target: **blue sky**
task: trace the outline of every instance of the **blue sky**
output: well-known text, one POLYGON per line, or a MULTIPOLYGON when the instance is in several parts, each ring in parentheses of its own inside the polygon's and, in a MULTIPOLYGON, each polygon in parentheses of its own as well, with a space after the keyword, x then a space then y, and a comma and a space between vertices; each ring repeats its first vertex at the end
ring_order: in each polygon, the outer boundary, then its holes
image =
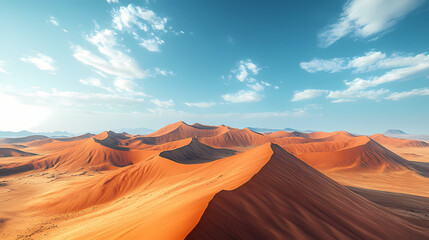
POLYGON ((135 1, 116 0, 82 1, 0 1, 0 22, 2 33, 0 40, 0 106, 4 114, 0 119, 0 130, 13 130, 92 132, 108 129, 145 127, 154 129, 179 120, 209 124, 225 124, 237 127, 252 127, 311 129, 327 131, 342 130, 367 134, 395 128, 412 133, 429 133, 429 48, 429 3, 423 0, 277 1, 135 1))

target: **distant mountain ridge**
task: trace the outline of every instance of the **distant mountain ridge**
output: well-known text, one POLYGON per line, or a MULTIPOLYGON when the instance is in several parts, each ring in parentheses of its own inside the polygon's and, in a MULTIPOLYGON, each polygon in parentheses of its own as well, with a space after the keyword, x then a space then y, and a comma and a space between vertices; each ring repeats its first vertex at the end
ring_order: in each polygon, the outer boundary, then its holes
POLYGON ((23 131, 14 132, 12 131, 0 131, 0 138, 11 138, 22 137, 26 137, 34 135, 42 135, 48 137, 54 138, 59 137, 70 137, 75 136, 75 134, 65 131, 44 132, 33 132, 25 130, 23 131))
POLYGON ((407 133, 401 130, 397 129, 389 129, 383 134, 390 137, 399 138, 401 138, 413 140, 429 141, 429 135, 425 134, 413 134, 407 133))
POLYGON ((409 133, 405 133, 404 131, 397 129, 391 129, 387 130, 384 134, 386 135, 393 134, 401 134, 405 135, 409 133))

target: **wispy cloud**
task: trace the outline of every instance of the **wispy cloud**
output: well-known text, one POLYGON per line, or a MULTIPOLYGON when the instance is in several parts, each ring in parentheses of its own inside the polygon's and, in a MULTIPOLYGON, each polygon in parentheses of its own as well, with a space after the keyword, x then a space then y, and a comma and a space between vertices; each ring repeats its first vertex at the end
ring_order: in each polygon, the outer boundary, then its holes
MULTIPOLYGON (((225 94, 221 97, 226 101, 234 103, 253 102, 258 102, 262 100, 263 96, 260 92, 264 91, 265 87, 271 87, 271 84, 265 81, 258 81, 256 78, 259 73, 261 68, 256 65, 251 59, 245 59, 247 60, 242 60, 237 63, 237 67, 231 71, 239 82, 245 83, 248 89, 240 90, 235 93, 225 94)), ((231 75, 226 76, 228 77, 222 76, 223 79, 233 80, 233 76, 231 75)))
POLYGON ((340 16, 337 22, 331 25, 327 26, 323 32, 319 34, 320 47, 327 47, 329 46, 338 40, 350 34, 352 34, 357 37, 364 38, 380 33, 394 26, 399 20, 418 7, 424 0, 353 0, 346 3, 340 16))
POLYGON ((350 58, 344 58, 322 59, 316 58, 308 62, 301 62, 300 67, 308 72, 313 73, 322 71, 334 73, 349 69, 353 69, 355 73, 373 71, 382 69, 386 69, 404 67, 416 65, 421 64, 419 63, 429 62, 429 54, 424 53, 415 55, 407 55, 400 53, 394 53, 389 56, 385 53, 377 51, 371 51, 366 53, 362 56, 358 56, 350 58))
POLYGON ((106 0, 108 4, 109 2, 109 4, 112 3, 119 3, 119 0, 106 0))
POLYGON ((83 84, 88 86, 92 86, 100 88, 110 92, 115 92, 109 87, 107 87, 103 85, 100 79, 96 78, 90 78, 86 79, 80 79, 79 82, 83 84))
POLYGON ((326 90, 316 89, 305 89, 307 90, 299 91, 295 91, 294 95, 291 101, 300 101, 302 100, 315 98, 320 96, 324 94, 330 92, 326 90))
POLYGON ((144 102, 143 98, 139 96, 128 95, 124 94, 112 93, 93 93, 91 92, 87 93, 83 92, 67 91, 62 91, 54 88, 49 91, 39 91, 27 93, 21 91, 19 94, 25 97, 30 97, 36 101, 43 102, 47 105, 53 105, 76 106, 104 106, 108 107, 117 106, 133 105, 138 104, 144 102))
POLYGON ((159 17, 156 13, 151 10, 130 4, 126 7, 122 6, 118 9, 114 9, 112 13, 113 19, 113 27, 116 29, 121 31, 126 30, 132 30, 136 26, 141 30, 148 31, 148 24, 153 30, 166 31, 165 26, 167 22, 167 18, 159 17))
POLYGON ((250 82, 254 82, 254 78, 251 76, 254 76, 258 74, 260 69, 257 65, 253 63, 251 59, 246 59, 248 60, 243 60, 239 61, 237 69, 233 70, 234 71, 232 72, 236 74, 236 78, 241 82, 246 81, 250 82))
POLYGON ((148 51, 153 52, 160 52, 160 47, 163 43, 164 45, 164 41, 157 37, 152 37, 154 38, 145 39, 141 39, 141 43, 140 41, 139 45, 147 49, 148 51))
MULTIPOLYGON (((385 98, 389 91, 388 89, 371 89, 387 83, 403 80, 411 79, 420 76, 429 72, 429 54, 408 55, 400 54, 393 54, 389 56, 381 52, 371 51, 362 56, 351 58, 338 58, 327 60, 315 59, 300 66, 309 72, 325 71, 332 72, 338 72, 345 69, 354 69, 355 74, 356 73, 387 69, 388 71, 379 76, 372 76, 364 78, 358 77, 351 81, 343 81, 347 88, 343 90, 330 90, 332 91, 314 89, 310 89, 300 92, 296 92, 293 101, 312 98, 320 96, 324 93, 328 93, 326 98, 332 98, 334 103, 343 102, 347 102, 346 99, 356 99, 360 98, 371 99, 378 99, 385 98)), ((386 99, 392 99, 396 96, 403 96, 398 93, 393 93, 386 99)), ((412 96, 417 94, 404 94, 404 96, 412 96)))
POLYGON ((173 100, 172 99, 165 101, 164 101, 157 99, 151 99, 151 102, 157 106, 161 108, 166 108, 173 107, 175 104, 173 100))
MULTIPOLYGON (((158 33, 167 33, 166 23, 167 25, 167 18, 159 17, 156 13, 151 10, 141 7, 130 4, 127 6, 120 6, 119 8, 112 11, 113 24, 113 28, 114 28, 120 31, 125 31, 129 33, 136 39, 139 41, 139 45, 145 48, 149 51, 154 52, 161 52, 160 46, 165 42, 158 35, 158 33), (143 38, 137 31, 142 31, 144 34, 143 38)), ((183 31, 176 33, 179 35, 184 33, 183 31)))
POLYGON ((4 69, 5 63, 4 61, 0 60, 0 73, 9 73, 4 69))
POLYGON ((409 91, 399 92, 395 92, 390 94, 386 99, 393 100, 398 100, 414 96, 422 96, 429 95, 429 88, 422 88, 420 89, 414 89, 409 91))
POLYGON ((58 27, 59 26, 59 22, 58 21, 55 17, 51 16, 50 16, 48 20, 48 23, 50 23, 58 27))
POLYGON ((234 103, 254 102, 258 102, 262 100, 262 96, 255 91, 247 90, 241 90, 236 93, 222 95, 222 98, 226 101, 234 103))
POLYGON ((206 108, 208 108, 216 105, 216 103, 214 102, 196 102, 192 103, 188 102, 185 102, 185 106, 186 105, 189 107, 206 108))
POLYGON ((103 57, 98 56, 80 46, 72 46, 73 56, 82 63, 89 65, 99 70, 104 73, 121 78, 130 79, 138 79, 143 78, 148 74, 139 67, 137 61, 124 52, 118 49, 119 45, 116 39, 116 33, 108 29, 100 31, 96 31, 91 36, 87 36, 87 40, 96 46, 99 52, 103 57))
POLYGON ((54 67, 55 62, 52 58, 44 54, 40 53, 38 53, 38 54, 34 56, 24 57, 21 58, 21 61, 34 64, 35 66, 41 70, 46 71, 53 73, 57 70, 55 66, 54 67))
POLYGON ((159 68, 154 68, 154 73, 157 74, 164 76, 173 75, 174 75, 174 72, 172 71, 167 70, 163 70, 159 68))

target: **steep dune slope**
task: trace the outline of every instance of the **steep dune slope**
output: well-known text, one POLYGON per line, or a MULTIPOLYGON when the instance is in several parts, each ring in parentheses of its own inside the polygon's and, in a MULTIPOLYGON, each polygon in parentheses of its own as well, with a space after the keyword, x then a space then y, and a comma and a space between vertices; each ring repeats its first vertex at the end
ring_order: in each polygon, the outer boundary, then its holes
POLYGON ((183 239, 192 229, 197 224, 207 205, 216 193, 222 190, 233 190, 246 182, 264 166, 271 156, 272 152, 269 144, 264 145, 236 155, 211 162, 199 164, 182 164, 160 157, 141 162, 109 173, 105 176, 97 177, 88 182, 77 182, 64 189, 57 190, 41 197, 33 209, 51 209, 47 212, 78 214, 75 219, 62 222, 60 228, 54 229, 47 235, 49 239, 183 239), (84 219, 85 224, 81 224, 84 219))
POLYGON ((339 170, 380 171, 403 170, 411 169, 411 168, 406 160, 390 151, 371 139, 365 137, 361 137, 368 140, 362 141, 355 145, 335 151, 321 152, 308 152, 300 154, 296 154, 297 157, 318 170, 339 170))
POLYGON ((271 145, 273 153, 268 163, 248 182, 233 191, 223 191, 217 194, 210 203, 199 222, 186 239, 425 239, 428 233, 385 211, 334 182, 282 149, 276 145, 271 145))
POLYGON ((174 161, 180 163, 186 164, 190 164, 208 162, 219 159, 234 155, 235 151, 227 149, 219 149, 211 147, 201 143, 195 139, 190 139, 188 143, 182 147, 171 150, 161 152, 160 156, 174 161))

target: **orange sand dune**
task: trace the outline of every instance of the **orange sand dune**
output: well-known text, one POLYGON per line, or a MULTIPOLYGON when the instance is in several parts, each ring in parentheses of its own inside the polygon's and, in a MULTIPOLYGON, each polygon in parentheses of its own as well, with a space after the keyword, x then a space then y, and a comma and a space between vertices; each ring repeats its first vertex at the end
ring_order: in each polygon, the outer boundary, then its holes
POLYGON ((286 142, 284 145, 283 138, 278 139, 274 139, 273 142, 277 143, 288 151, 296 155, 307 153, 316 152, 332 152, 354 147, 362 145, 367 143, 370 139, 364 135, 359 137, 347 138, 348 139, 333 140, 330 138, 326 141, 318 139, 309 142, 297 143, 290 143, 286 142))
POLYGON ((211 126, 207 126, 199 124, 189 125, 183 122, 176 122, 178 123, 171 124, 151 134, 145 136, 149 142, 150 139, 156 144, 188 138, 193 138, 200 137, 198 138, 207 137, 211 137, 216 136, 229 131, 232 129, 226 126, 222 125, 215 127, 211 126))
POLYGON ((188 164, 199 163, 207 162, 223 158, 234 155, 235 151, 227 149, 219 149, 211 147, 201 143, 195 139, 191 139, 191 141, 186 145, 176 149, 172 150, 164 151, 160 153, 160 156, 174 161, 180 163, 188 164))
POLYGON ((369 137, 374 140, 383 145, 386 145, 394 147, 429 147, 429 144, 423 141, 414 140, 410 140, 406 139, 389 137, 382 134, 375 134, 369 137))
POLYGON ((308 135, 304 133, 293 131, 295 132, 280 131, 275 132, 266 134, 267 136, 275 138, 293 137, 308 138, 308 135))
POLYGON ((269 159, 272 153, 269 143, 246 152, 212 162, 200 164, 182 164, 160 157, 151 159, 111 172, 105 177, 99 176, 88 182, 77 182, 63 189, 49 193, 38 199, 33 206, 36 211, 44 208, 51 209, 44 214, 55 212, 62 213, 78 214, 75 219, 57 223, 60 227, 47 232, 48 239, 184 239, 196 224, 209 202, 216 193, 224 189, 231 190, 236 188, 249 180, 269 159), (44 204, 43 208, 39 204, 44 204), (84 219, 85 224, 81 224, 84 219))
POLYGON ((317 139, 325 138, 324 139, 332 137, 335 137, 336 139, 343 138, 341 139, 353 137, 355 136, 345 131, 336 131, 334 132, 330 132, 332 133, 326 132, 315 132, 309 133, 306 135, 310 138, 317 139))
POLYGON ((79 136, 72 137, 62 138, 56 138, 56 140, 63 141, 75 141, 89 138, 94 136, 96 135, 89 133, 84 134, 79 136))
POLYGON ((427 239, 429 231, 424 231, 346 189, 305 164, 276 145, 272 145, 272 155, 269 162, 248 182, 233 191, 223 191, 215 196, 207 208, 198 224, 185 239, 427 239))
MULTIPOLYGON (((346 132, 318 133, 280 132, 261 135, 248 129, 235 129, 223 125, 215 126, 177 122, 148 135, 132 135, 107 131, 95 136, 88 134, 72 138, 56 139, 47 138, 20 144, 25 151, 38 154, 34 156, 2 158, 0 169, 0 239, 28 238, 37 239, 185 239, 227 239, 239 237, 243 239, 396 239, 422 239, 423 230, 413 225, 418 216, 411 210, 404 215, 412 217, 400 219, 387 210, 360 197, 334 182, 297 158, 301 159, 344 185, 411 194, 428 198, 429 170, 424 161, 417 165, 398 156, 366 136, 354 136, 346 132)), ((396 148, 411 153, 416 149, 420 158, 425 158, 424 148, 396 148)), ((15 148, 13 144, 3 144, 2 148, 15 148)), ((399 211, 408 211, 406 207, 402 207, 399 211)))
POLYGON ((20 143, 24 143, 37 140, 47 139, 48 137, 41 135, 33 135, 31 136, 24 137, 12 138, 1 138, 0 140, 0 144, 9 144, 20 143))
POLYGON ((31 156, 36 155, 33 153, 25 152, 17 149, 11 148, 0 148, 0 157, 20 157, 31 156))
POLYGON ((199 139, 201 142, 210 146, 219 147, 235 147, 254 146, 261 145, 265 143, 269 142, 269 138, 259 133, 254 132, 247 128, 243 129, 234 129, 219 135, 212 137, 207 137, 199 139))
MULTIPOLYGON (((20 172, 38 169, 46 169, 50 168, 61 169, 71 171, 79 171, 84 169, 89 170, 110 170, 133 164, 145 158, 149 152, 123 150, 107 147, 99 143, 97 139, 91 138, 73 142, 78 143, 71 147, 66 148, 52 154, 45 156, 26 162, 22 162, 15 164, 11 164, 0 169, 0 175, 6 175, 15 174, 20 172)), ((156 153, 152 153, 152 155, 156 155, 156 153)))
MULTIPOLYGON (((296 156, 318 170, 360 170, 371 171, 406 170, 411 169, 411 168, 406 160, 390 151, 374 141, 366 137, 362 136, 361 139, 367 139, 367 141, 357 145, 335 151, 321 152, 309 152, 298 154, 296 156)), ((290 149, 286 145, 285 149, 290 149)))

